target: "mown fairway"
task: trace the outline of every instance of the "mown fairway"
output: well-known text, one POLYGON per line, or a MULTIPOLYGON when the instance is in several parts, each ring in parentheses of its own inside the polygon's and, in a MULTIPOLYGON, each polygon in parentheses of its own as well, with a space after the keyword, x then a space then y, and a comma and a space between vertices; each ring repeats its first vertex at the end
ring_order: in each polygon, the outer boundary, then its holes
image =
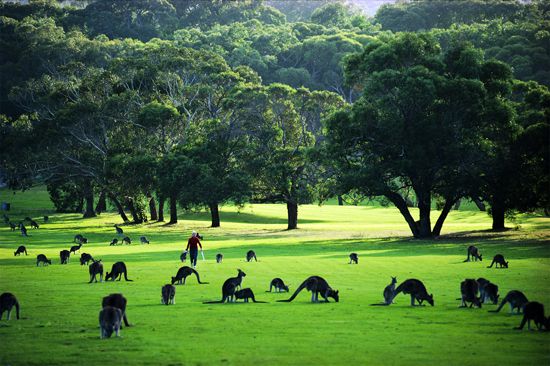
POLYGON ((519 230, 497 233, 486 232, 491 220, 485 213, 470 211, 452 212, 445 225, 443 238, 433 241, 410 240, 407 228, 396 209, 371 207, 305 206, 300 208, 299 230, 285 231, 286 206, 280 205, 251 205, 239 211, 231 206, 222 209, 222 229, 209 229, 209 214, 181 214, 179 225, 168 227, 158 223, 122 227, 135 243, 130 246, 109 247, 109 242, 115 235, 113 225, 121 220, 116 214, 102 214, 99 218, 82 220, 76 215, 55 214, 44 192, 36 190, 22 194, 0 191, 0 201, 11 201, 14 209, 8 213, 14 221, 30 215, 42 223, 42 214, 49 214, 51 222, 36 230, 29 229, 30 238, 25 238, 2 224, 0 231, 0 292, 14 292, 21 304, 22 320, 0 321, 0 365, 98 364, 204 364, 458 364, 512 364, 541 365, 550 363, 550 332, 512 330, 520 323, 521 316, 508 314, 507 306, 499 314, 487 313, 494 305, 484 305, 482 309, 459 309, 459 283, 466 278, 485 277, 498 285, 502 297, 511 289, 521 289, 529 299, 544 303, 550 316, 550 219, 532 216, 518 216, 519 230), (177 286, 176 306, 160 305, 160 289, 180 268, 179 256, 192 229, 198 230, 204 237, 206 261, 199 260, 198 270, 207 285, 198 285, 195 278, 189 278, 186 286, 177 286), (66 265, 59 265, 59 250, 70 248, 72 239, 79 232, 91 240, 81 250, 103 260, 107 272, 115 261, 126 261, 131 281, 88 284, 88 268, 79 264, 77 255, 66 265), (281 277, 291 285, 291 293, 307 276, 322 275, 332 287, 340 290, 340 303, 310 304, 310 294, 304 292, 292 303, 275 303, 290 295, 265 293, 272 278, 281 277), (121 330, 122 338, 99 340, 98 318, 102 297, 113 292, 122 292, 128 299, 127 315, 133 327, 121 330), (390 276, 397 276, 399 283, 408 278, 420 278, 434 295, 435 306, 410 308, 408 295, 399 295, 394 306, 367 306, 382 301, 382 290, 390 282, 390 276), (235 275, 238 267, 247 273, 242 287, 251 287, 265 304, 231 304, 203 305, 201 301, 220 300, 222 281, 235 275), (484 262, 463 263, 469 243, 477 245, 484 256, 484 262), (486 268, 495 253, 502 253, 510 262, 510 269, 486 268), (48 267, 35 267, 35 260, 38 253, 45 253, 54 263, 48 267), (246 263, 243 258, 248 249, 256 250, 259 262, 246 263), (21 244, 27 245, 29 256, 14 257, 12 252, 21 244), (353 251, 359 253, 359 265, 348 265, 348 254, 353 251), (152 240, 150 245, 138 245, 140 234, 152 240), (217 252, 225 254, 223 264, 214 263, 217 252))

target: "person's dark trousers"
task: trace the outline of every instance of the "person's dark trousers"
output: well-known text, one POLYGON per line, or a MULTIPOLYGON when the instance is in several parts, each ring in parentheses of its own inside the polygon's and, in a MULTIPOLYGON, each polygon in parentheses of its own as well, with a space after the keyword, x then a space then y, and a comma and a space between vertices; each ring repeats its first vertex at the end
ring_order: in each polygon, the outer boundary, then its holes
POLYGON ((192 266, 196 266, 197 259, 198 255, 198 249, 190 249, 189 253, 190 257, 191 263, 192 266))

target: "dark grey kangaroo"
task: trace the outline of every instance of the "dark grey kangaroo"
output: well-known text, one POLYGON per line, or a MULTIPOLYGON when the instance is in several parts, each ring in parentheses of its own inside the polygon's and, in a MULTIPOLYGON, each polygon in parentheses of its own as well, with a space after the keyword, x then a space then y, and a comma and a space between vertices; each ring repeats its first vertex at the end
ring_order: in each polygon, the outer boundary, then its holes
POLYGON ((492 262, 490 266, 486 267, 488 268, 492 268, 493 264, 497 263, 496 264, 500 267, 495 266, 495 268, 508 268, 508 263, 510 262, 505 261, 504 256, 500 254, 496 254, 498 255, 495 255, 492 262))
POLYGON ((481 308, 482 306, 480 299, 477 295, 479 291, 479 285, 477 281, 473 279, 467 279, 462 281, 460 286, 461 294, 461 303, 460 307, 467 307, 467 302, 470 302, 470 308, 475 305, 481 308))
POLYGON ((244 288, 235 292, 235 298, 236 300, 241 299, 243 299, 245 303, 248 303, 250 298, 255 303, 267 303, 264 301, 258 301, 256 300, 253 292, 252 289, 248 288, 244 288))
POLYGON ((465 262, 469 262, 473 259, 475 261, 480 260, 478 261, 482 261, 482 255, 479 253, 478 248, 472 245, 470 245, 467 249, 467 259, 463 261, 465 262))
POLYGON ((383 292, 384 302, 382 303, 371 304, 371 306, 385 306, 389 305, 393 303, 394 294, 395 290, 395 285, 397 282, 397 278, 392 276, 391 278, 392 280, 390 284, 385 287, 383 292))
POLYGON ((253 250, 249 250, 246 255, 246 261, 249 262, 253 259, 256 261, 257 261, 257 258, 255 252, 253 250))
POLYGON ((223 254, 219 253, 217 254, 216 255, 216 262, 218 263, 222 263, 223 258, 223 254))
POLYGON ((170 284, 165 284, 161 289, 161 304, 169 305, 170 304, 175 304, 175 296, 176 290, 175 286, 174 286, 170 284))
POLYGON ((99 273, 101 283, 103 280, 103 263, 101 263, 101 259, 97 261, 93 261, 89 266, 89 269, 90 279, 89 283, 96 282, 98 281, 96 277, 99 273))
POLYGON ((60 258, 61 264, 67 264, 70 258, 70 252, 67 250, 64 250, 60 251, 60 258))
POLYGON ((479 285, 480 299, 482 303, 492 302, 493 304, 497 304, 499 296, 498 293, 498 286, 492 283, 484 278, 478 278, 477 281, 479 285))
POLYGON ((80 257, 80 264, 83 265, 85 264, 88 265, 90 261, 94 261, 93 257, 90 254, 86 253, 82 253, 80 257))
POLYGON ((492 310, 489 312, 499 312, 503 308, 506 303, 510 303, 510 313, 513 313, 514 309, 517 309, 517 314, 523 311, 523 307, 528 303, 528 299, 526 297, 521 291, 515 290, 510 290, 506 295, 499 306, 496 310, 492 310))
POLYGON ((241 287, 243 277, 247 276, 244 272, 238 269, 238 273, 237 277, 232 277, 228 279, 223 283, 222 288, 222 299, 219 301, 202 302, 205 304, 221 303, 233 301, 235 292, 238 287, 241 287))
POLYGON ((272 288, 274 287, 276 292, 288 292, 289 290, 289 288, 284 282, 281 278, 274 278, 270 283, 270 290, 265 292, 272 292, 272 288))
POLYGON ((118 338, 121 327, 122 319, 122 311, 118 308, 110 306, 106 306, 101 310, 99 314, 100 336, 101 339, 106 338, 110 338, 113 332, 114 332, 118 338))
POLYGON ((17 256, 23 253, 25 253, 25 255, 29 255, 27 253, 26 247, 22 245, 21 246, 20 245, 14 253, 14 256, 17 256))
POLYGON ((428 294, 426 289, 424 285, 420 280, 414 279, 407 279, 396 288, 394 293, 394 297, 398 295, 401 291, 405 294, 410 294, 411 298, 411 306, 415 306, 415 301, 416 299, 421 306, 423 301, 427 301, 431 306, 434 306, 433 294, 428 294))
POLYGON ((43 265, 50 264, 51 264, 51 260, 47 259, 47 257, 43 254, 39 254, 37 257, 37 265, 38 267, 39 263, 43 263, 43 265))
POLYGON ((513 328, 515 329, 522 330, 526 322, 530 331, 530 326, 531 320, 533 320, 538 329, 546 328, 546 330, 550 330, 550 326, 549 321, 544 315, 544 305, 538 302, 532 301, 534 302, 529 302, 524 306, 523 313, 524 315, 519 327, 513 328))
POLYGON ((20 306, 18 301, 16 297, 11 293, 2 293, 0 296, 0 320, 1 320, 4 312, 7 311, 7 320, 10 320, 10 317, 12 309, 15 305, 16 313, 16 318, 20 320, 20 306))
POLYGON ((172 285, 178 282, 178 284, 185 284, 186 280, 186 278, 192 274, 194 274, 197 278, 199 284, 208 284, 208 282, 202 282, 201 283, 199 274, 196 270, 192 268, 187 266, 182 266, 178 271, 175 277, 171 277, 171 281, 172 285))
POLYGON ((351 253, 350 255, 349 253, 350 262, 347 264, 351 264, 353 263, 358 264, 358 257, 357 253, 351 253))
POLYGON ((121 310, 123 319, 125 326, 130 326, 130 325, 127 319, 126 312, 127 301, 125 297, 121 294, 119 293, 114 293, 116 294, 111 294, 107 296, 102 299, 102 307, 110 306, 115 307, 121 310))
POLYGON ((328 298, 331 297, 336 301, 334 302, 339 302, 339 291, 331 288, 326 280, 319 276, 311 276, 304 281, 296 290, 290 298, 286 300, 276 300, 279 302, 290 302, 304 289, 311 291, 312 295, 311 302, 319 302, 318 298, 319 294, 324 298, 325 302, 329 302, 328 298))
POLYGON ((106 272, 105 280, 107 281, 110 279, 114 282, 118 277, 118 281, 121 281, 123 274, 126 281, 134 281, 127 278, 127 270, 126 266, 124 262, 117 262, 112 265, 112 267, 111 272, 106 272))

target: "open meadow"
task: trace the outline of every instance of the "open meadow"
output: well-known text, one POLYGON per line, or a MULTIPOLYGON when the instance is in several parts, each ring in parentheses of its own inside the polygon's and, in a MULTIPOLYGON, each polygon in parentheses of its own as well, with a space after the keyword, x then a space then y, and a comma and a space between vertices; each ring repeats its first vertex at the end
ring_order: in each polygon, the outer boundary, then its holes
POLYGON ((0 321, 0 365, 148 364, 155 365, 363 364, 530 365, 550 365, 550 332, 512 330, 521 322, 522 315, 510 315, 508 305, 499 313, 488 313, 496 306, 485 303, 482 308, 459 308, 460 282, 466 278, 484 277, 497 284, 502 298, 511 289, 522 290, 529 299, 544 303, 550 316, 550 219, 534 215, 519 215, 515 223, 507 223, 516 230, 496 233, 487 231, 492 221, 486 213, 469 210, 451 212, 439 239, 431 241, 413 240, 404 221, 396 209, 370 206, 305 205, 299 208, 299 230, 286 231, 286 206, 273 204, 248 205, 240 209, 225 206, 221 210, 222 228, 211 229, 209 213, 181 213, 176 226, 153 223, 121 226, 133 241, 132 245, 108 246, 115 235, 114 224, 122 222, 116 213, 106 213, 96 218, 82 219, 76 214, 56 214, 44 190, 35 189, 14 195, 11 191, 0 190, 0 201, 12 202, 10 217, 15 222, 29 215, 41 224, 40 229, 29 229, 28 239, 2 223, 0 230, 0 292, 14 292, 21 305, 21 319, 0 321), (197 269, 206 285, 199 285, 194 277, 188 277, 186 285, 177 286, 175 306, 160 305, 160 290, 183 264, 178 259, 193 229, 204 235, 205 262, 199 257, 197 269), (82 234, 90 240, 80 250, 102 260, 108 272, 115 261, 125 261, 131 282, 121 281, 88 284, 88 268, 79 264, 79 253, 66 265, 60 265, 59 251, 70 247, 75 234, 82 234), (266 293, 271 278, 280 277, 290 284, 291 293, 310 275, 323 276, 332 287, 340 291, 340 302, 311 304, 309 292, 303 291, 292 303, 276 303, 291 296, 284 293, 266 293), (98 320, 102 297, 115 292, 123 293, 128 300, 127 315, 132 326, 121 330, 122 337, 100 340, 98 320), (392 306, 368 306, 383 301, 382 293, 391 276, 397 276, 398 284, 409 278, 420 278, 434 297, 435 306, 410 307, 410 296, 399 294, 392 306), (221 297, 221 285, 225 279, 236 275, 238 267, 247 273, 242 286, 253 288, 257 298, 269 303, 202 304, 221 297), (484 261, 464 263, 467 245, 475 244, 483 255, 484 261), (502 253, 510 263, 509 269, 486 268, 496 253, 502 253), (36 256, 42 253, 52 260, 52 266, 36 267, 36 256), (16 257, 12 254, 18 245, 26 245, 29 254, 16 257), (257 253, 258 262, 245 262, 245 253, 251 249, 257 253), (349 252, 359 253, 359 265, 349 265, 349 252), (152 242, 148 245, 140 245, 138 238, 143 234, 152 242), (215 262, 215 253, 223 253, 224 259, 220 265, 215 262), (42 225, 45 213, 51 221, 42 225))

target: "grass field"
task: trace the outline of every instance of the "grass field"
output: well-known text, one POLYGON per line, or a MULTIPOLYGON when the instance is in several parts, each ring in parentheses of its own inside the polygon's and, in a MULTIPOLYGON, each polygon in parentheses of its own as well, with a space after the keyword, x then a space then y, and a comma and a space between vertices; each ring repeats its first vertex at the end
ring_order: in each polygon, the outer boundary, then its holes
POLYGON ((226 206, 221 211, 222 228, 209 229, 209 215, 205 213, 181 213, 178 225, 170 226, 154 223, 122 227, 135 242, 142 234, 151 240, 151 245, 108 246, 115 233, 113 225, 121 219, 111 212, 86 221, 73 214, 56 214, 44 191, 36 190, 14 194, 0 189, 0 201, 12 202, 11 218, 18 221, 26 216, 36 217, 41 224, 43 214, 50 214, 50 222, 35 230, 29 229, 30 237, 26 238, 0 225, 0 292, 13 292, 20 301, 22 320, 0 321, 0 365, 149 364, 154 365, 349 364, 546 365, 550 364, 550 332, 512 330, 521 322, 521 316, 509 315, 507 306, 499 314, 487 313, 494 305, 484 305, 482 309, 459 309, 459 283, 466 278, 485 277, 498 285, 502 297, 511 289, 522 290, 529 299, 544 303, 550 312, 550 219, 522 214, 512 226, 518 229, 500 233, 487 232, 491 222, 486 213, 471 211, 457 211, 450 214, 440 239, 432 241, 411 240, 407 227, 396 209, 367 206, 300 206, 298 230, 286 231, 286 207, 282 205, 250 205, 240 210, 226 206), (206 261, 199 260, 197 269, 208 285, 199 285, 193 277, 183 286, 177 286, 176 306, 160 305, 160 289, 180 268, 179 256, 192 229, 198 230, 204 237, 206 261), (59 265, 59 251, 70 247, 72 239, 79 232, 91 240, 82 250, 103 261, 107 271, 115 261, 125 261, 132 282, 89 283, 88 269, 73 258, 68 265, 59 265), (309 293, 302 293, 291 303, 275 303, 290 295, 265 293, 272 278, 281 277, 294 289, 309 275, 320 275, 340 292, 340 303, 311 304, 309 293), (102 296, 121 291, 128 300, 127 315, 132 326, 121 331, 122 338, 99 340, 98 317, 102 296), (390 276, 397 276, 399 283, 408 278, 420 278, 434 296, 435 306, 410 308, 408 295, 399 295, 392 306, 368 306, 382 301, 382 290, 390 281, 390 276), (227 304, 203 305, 203 301, 221 299, 221 285, 225 279, 236 275, 237 267, 247 273, 242 287, 251 287, 265 304, 227 304), (469 244, 476 244, 486 259, 482 262, 463 263, 469 244), (500 252, 510 261, 510 269, 486 268, 491 257, 500 252), (44 268, 35 266, 36 256, 42 252, 52 259, 53 265, 44 268), (254 249, 260 262, 245 263, 244 256, 248 249, 254 249), (21 244, 27 245, 29 256, 14 257, 12 252, 21 244), (353 251, 359 253, 359 265, 348 265, 348 254, 353 251), (223 264, 216 264, 214 259, 217 252, 225 254, 223 264))

